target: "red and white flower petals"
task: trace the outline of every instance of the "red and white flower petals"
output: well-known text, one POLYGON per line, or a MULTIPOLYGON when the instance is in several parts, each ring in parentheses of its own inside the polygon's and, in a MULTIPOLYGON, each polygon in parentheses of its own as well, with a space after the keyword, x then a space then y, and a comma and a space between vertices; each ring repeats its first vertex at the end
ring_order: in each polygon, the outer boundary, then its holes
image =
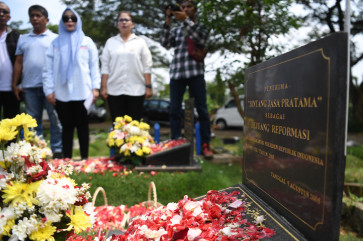
POLYGON ((238 193, 234 192, 230 194, 224 192, 210 191, 202 201, 196 201, 186 196, 177 203, 170 203, 166 206, 146 213, 133 219, 124 235, 115 236, 110 240, 117 240, 121 241, 126 240, 173 240, 177 241, 179 240, 190 241, 194 240, 203 241, 212 241, 210 240, 227 241, 244 239, 253 240, 274 236, 274 230, 261 226, 257 226, 249 222, 243 218, 245 208, 244 203, 238 200, 236 196, 238 193))

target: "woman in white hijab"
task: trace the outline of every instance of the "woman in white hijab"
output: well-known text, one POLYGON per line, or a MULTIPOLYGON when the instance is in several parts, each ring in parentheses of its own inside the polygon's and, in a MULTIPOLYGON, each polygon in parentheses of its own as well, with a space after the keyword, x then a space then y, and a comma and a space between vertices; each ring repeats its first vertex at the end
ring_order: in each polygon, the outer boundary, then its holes
POLYGON ((89 137, 88 114, 88 109, 93 102, 98 98, 101 79, 100 80, 98 50, 92 39, 86 36, 82 30, 82 24, 81 19, 77 12, 68 6, 63 13, 59 25, 59 36, 53 41, 46 54, 46 66, 43 75, 43 88, 48 101, 55 106, 57 112, 63 128, 62 138, 63 144, 63 153, 65 158, 72 158, 73 140, 74 130, 76 127, 80 146, 81 159, 88 158, 89 137))

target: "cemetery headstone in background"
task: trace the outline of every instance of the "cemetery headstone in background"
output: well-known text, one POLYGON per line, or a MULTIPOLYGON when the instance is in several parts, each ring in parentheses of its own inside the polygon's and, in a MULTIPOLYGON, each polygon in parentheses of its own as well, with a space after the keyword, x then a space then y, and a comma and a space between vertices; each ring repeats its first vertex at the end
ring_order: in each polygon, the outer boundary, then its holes
POLYGON ((194 99, 192 98, 185 101, 184 122, 184 136, 188 142, 171 148, 167 150, 148 156, 145 161, 145 166, 140 166, 136 167, 136 170, 141 171, 147 171, 151 170, 162 171, 201 171, 201 167, 197 165, 193 157, 194 151, 194 99))
POLYGON ((187 139, 190 144, 189 161, 189 165, 194 165, 194 161, 193 157, 194 151, 194 98, 190 98, 183 103, 185 103, 184 120, 184 137, 187 139))

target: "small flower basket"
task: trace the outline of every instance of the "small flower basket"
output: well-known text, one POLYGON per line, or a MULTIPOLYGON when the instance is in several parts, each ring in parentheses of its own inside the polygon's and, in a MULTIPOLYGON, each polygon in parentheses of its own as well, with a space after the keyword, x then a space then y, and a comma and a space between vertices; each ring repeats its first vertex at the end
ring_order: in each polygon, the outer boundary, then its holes
POLYGON ((128 210, 128 222, 129 222, 134 218, 137 216, 144 214, 149 211, 151 211, 163 206, 161 203, 157 202, 157 196, 156 187, 154 182, 150 182, 149 184, 148 197, 148 201, 145 201, 130 207, 128 210), (151 193, 152 191, 153 199, 154 200, 151 200, 151 193))
POLYGON ((103 195, 105 205, 95 207, 95 222, 93 228, 96 231, 107 231, 105 236, 107 237, 108 231, 113 229, 122 230, 124 229, 128 218, 128 216, 125 211, 127 206, 121 205, 116 207, 108 205, 106 194, 102 187, 98 187, 95 192, 93 196, 92 201, 93 206, 95 206, 95 202, 98 194, 100 191, 103 195))
POLYGON ((151 146, 154 142, 153 138, 149 133, 150 126, 146 123, 140 121, 134 120, 129 116, 125 115, 124 117, 117 117, 115 120, 114 125, 112 129, 109 133, 107 140, 107 144, 109 148, 114 148, 115 152, 115 159, 119 159, 121 163, 136 165, 143 164, 145 157, 149 155, 151 151, 151 146))

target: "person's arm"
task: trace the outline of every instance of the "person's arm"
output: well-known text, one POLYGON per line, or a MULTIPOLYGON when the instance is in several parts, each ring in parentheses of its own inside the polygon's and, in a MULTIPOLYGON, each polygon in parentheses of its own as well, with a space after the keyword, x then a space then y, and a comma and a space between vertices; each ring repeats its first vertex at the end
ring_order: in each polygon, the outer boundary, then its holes
POLYGON ((165 47, 165 48, 169 48, 174 46, 174 43, 172 34, 170 32, 170 22, 171 24, 172 14, 171 8, 170 6, 167 10, 166 8, 166 19, 164 24, 163 29, 160 36, 160 41, 161 45, 165 47))
POLYGON ((151 80, 151 75, 150 73, 146 73, 144 74, 145 82, 145 87, 146 85, 145 93, 145 97, 146 99, 152 97, 153 95, 151 80))
POLYGON ((98 51, 96 46, 92 40, 91 39, 90 50, 90 72, 91 78, 92 84, 91 82, 93 97, 93 103, 95 103, 95 102, 99 96, 99 91, 101 84, 101 79, 99 66, 99 62, 98 51))
POLYGON ((107 87, 108 75, 106 74, 102 74, 101 81, 101 96, 103 99, 107 99, 108 95, 107 91, 107 87))
POLYGON ((153 96, 151 80, 152 60, 152 56, 150 51, 147 45, 146 41, 143 41, 141 47, 142 45, 141 59, 143 67, 143 71, 145 82, 145 98, 149 98, 153 96))
POLYGON ((18 84, 21 76, 23 64, 23 55, 17 55, 15 61, 13 70, 12 83, 12 88, 15 95, 18 100, 20 101, 20 92, 24 92, 24 90, 18 87, 18 84))
POLYGON ((43 69, 42 77, 43 85, 43 91, 46 97, 47 101, 51 104, 55 106, 56 104, 55 92, 54 87, 55 86, 54 82, 54 73, 53 69, 54 65, 54 52, 53 45, 51 45, 46 52, 45 63, 45 65, 43 69))
POLYGON ((110 63, 110 59, 111 57, 109 53, 109 49, 111 44, 111 39, 107 40, 102 52, 101 59, 101 97, 106 100, 108 96, 107 89, 107 84, 110 71, 110 66, 109 68, 110 63))

